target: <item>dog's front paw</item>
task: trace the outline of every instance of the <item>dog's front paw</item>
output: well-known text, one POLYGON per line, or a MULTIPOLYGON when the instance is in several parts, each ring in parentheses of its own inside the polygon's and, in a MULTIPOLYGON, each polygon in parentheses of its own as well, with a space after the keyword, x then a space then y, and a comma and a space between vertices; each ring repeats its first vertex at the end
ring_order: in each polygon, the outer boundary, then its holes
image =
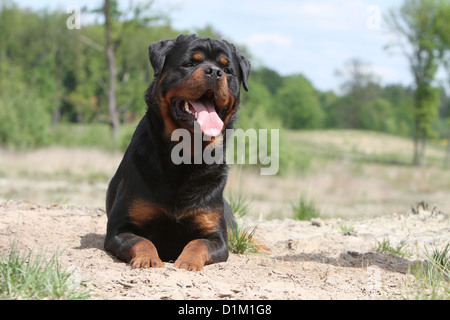
POLYGON ((152 242, 146 239, 144 239, 134 245, 131 249, 131 257, 130 264, 133 269, 138 268, 161 268, 165 266, 159 257, 156 249, 152 242))
POLYGON ((199 271, 203 270, 203 266, 204 266, 203 262, 199 259, 197 259, 194 257, 183 257, 185 258, 180 258, 175 261, 174 267, 181 269, 184 269, 190 271, 199 271))
POLYGON ((156 256, 135 256, 130 262, 132 269, 138 268, 142 268, 146 269, 151 268, 162 268, 165 266, 164 265, 160 258, 156 256))
POLYGON ((204 240, 193 240, 186 245, 181 254, 175 262, 174 266, 177 268, 184 269, 191 271, 199 271, 203 270, 203 266, 209 262, 209 253, 207 247, 204 242, 204 240))

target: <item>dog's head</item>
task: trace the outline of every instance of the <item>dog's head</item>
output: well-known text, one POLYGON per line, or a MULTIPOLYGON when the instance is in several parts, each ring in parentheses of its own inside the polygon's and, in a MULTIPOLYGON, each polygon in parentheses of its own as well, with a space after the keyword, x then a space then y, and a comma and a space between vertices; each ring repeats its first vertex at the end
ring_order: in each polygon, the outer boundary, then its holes
POLYGON ((199 37, 195 35, 181 35, 173 40, 162 40, 149 45, 149 58, 155 74, 155 79, 152 94, 158 105, 164 124, 166 134, 170 136, 175 129, 184 128, 193 132, 195 120, 199 124, 204 135, 212 137, 219 136, 231 121, 239 106, 241 82, 246 91, 248 91, 248 78, 250 74, 250 62, 236 50, 234 46, 226 41, 199 37))

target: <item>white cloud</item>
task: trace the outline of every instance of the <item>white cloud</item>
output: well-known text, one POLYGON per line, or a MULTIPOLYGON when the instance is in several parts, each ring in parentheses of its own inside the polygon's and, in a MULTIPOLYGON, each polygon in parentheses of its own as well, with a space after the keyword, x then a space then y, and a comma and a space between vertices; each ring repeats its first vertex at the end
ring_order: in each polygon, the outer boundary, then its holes
POLYGON ((255 46, 263 44, 274 44, 281 47, 288 48, 290 47, 292 43, 292 39, 279 33, 273 32, 275 33, 260 33, 251 35, 250 37, 245 40, 245 43, 249 45, 250 46, 255 46))
POLYGON ((366 10, 369 5, 362 0, 346 0, 342 1, 330 0, 300 1, 288 0, 272 1, 250 0, 238 4, 241 10, 248 13, 250 18, 263 16, 269 18, 265 21, 258 21, 270 26, 279 27, 291 28, 303 30, 311 30, 334 31, 341 30, 341 31, 353 29, 356 27, 365 27, 367 16, 366 10))
POLYGON ((387 80, 391 79, 395 79, 395 81, 398 77, 398 71, 392 67, 380 65, 370 65, 369 68, 370 70, 368 71, 371 71, 378 76, 379 76, 383 79, 387 80))
POLYGON ((331 18, 335 18, 339 15, 340 11, 338 5, 337 7, 335 2, 334 4, 329 3, 305 2, 306 3, 299 4, 299 5, 296 11, 305 14, 309 16, 320 17, 324 18, 327 17, 331 18))

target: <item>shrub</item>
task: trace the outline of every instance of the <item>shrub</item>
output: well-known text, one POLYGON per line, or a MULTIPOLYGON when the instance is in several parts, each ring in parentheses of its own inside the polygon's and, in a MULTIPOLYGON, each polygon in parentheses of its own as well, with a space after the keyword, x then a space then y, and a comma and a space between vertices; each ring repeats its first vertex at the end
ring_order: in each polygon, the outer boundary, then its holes
POLYGON ((51 121, 50 115, 46 110, 44 102, 40 99, 32 92, 26 92, 19 90, 16 92, 5 92, 0 98, 0 145, 13 146, 22 148, 29 147, 38 147, 49 143, 49 129, 51 121))

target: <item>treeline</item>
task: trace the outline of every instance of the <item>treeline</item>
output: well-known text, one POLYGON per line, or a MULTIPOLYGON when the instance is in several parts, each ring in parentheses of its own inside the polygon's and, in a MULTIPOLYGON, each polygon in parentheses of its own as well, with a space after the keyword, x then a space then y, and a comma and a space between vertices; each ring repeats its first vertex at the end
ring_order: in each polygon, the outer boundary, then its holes
MULTIPOLYGON (((249 109, 244 112, 245 116, 258 118, 257 114, 263 111, 270 119, 278 119, 283 127, 291 129, 359 129, 379 131, 404 136, 410 136, 413 128, 413 89, 397 84, 382 86, 373 74, 367 73, 365 64, 357 59, 350 60, 342 72, 342 93, 338 94, 332 91, 324 92, 316 89, 312 83, 304 75, 281 76, 274 71, 264 67, 257 70, 252 74, 251 87, 251 92, 244 96, 245 108, 249 109)), ((442 105, 442 116, 447 112, 448 106, 442 105)), ((434 126, 439 128, 438 120, 434 126)), ((444 90, 442 97, 446 98, 444 90)), ((446 130, 442 130, 443 135, 446 130)))
MULTIPOLYGON (((108 45, 114 53, 116 114, 120 125, 137 122, 145 111, 144 92, 152 80, 153 75, 147 54, 148 45, 157 40, 176 37, 180 33, 194 32, 201 36, 221 37, 211 27, 195 30, 174 30, 168 17, 160 14, 154 14, 150 2, 143 6, 130 8, 128 12, 120 12, 116 3, 111 0, 109 41, 105 34, 104 13, 101 9, 87 13, 95 21, 78 29, 69 29, 66 24, 70 14, 64 12, 43 10, 37 12, 20 8, 11 1, 0 1, 0 145, 35 147, 53 143, 54 133, 60 125, 69 123, 84 124, 112 123, 109 96, 111 69, 105 54, 108 45)), ((416 89, 395 84, 382 86, 376 76, 370 73, 362 60, 354 58, 339 70, 337 80, 341 85, 341 93, 320 91, 303 75, 283 76, 264 66, 255 67, 250 78, 250 92, 243 94, 239 125, 244 128, 277 128, 302 129, 349 128, 381 131, 404 136, 413 136, 416 129, 415 103, 416 89)), ((434 94, 437 98, 437 115, 431 121, 431 129, 427 131, 427 138, 444 138, 448 133, 449 99, 444 90, 434 86, 434 94)), ((245 48, 240 48, 251 58, 251 53, 245 48)))

